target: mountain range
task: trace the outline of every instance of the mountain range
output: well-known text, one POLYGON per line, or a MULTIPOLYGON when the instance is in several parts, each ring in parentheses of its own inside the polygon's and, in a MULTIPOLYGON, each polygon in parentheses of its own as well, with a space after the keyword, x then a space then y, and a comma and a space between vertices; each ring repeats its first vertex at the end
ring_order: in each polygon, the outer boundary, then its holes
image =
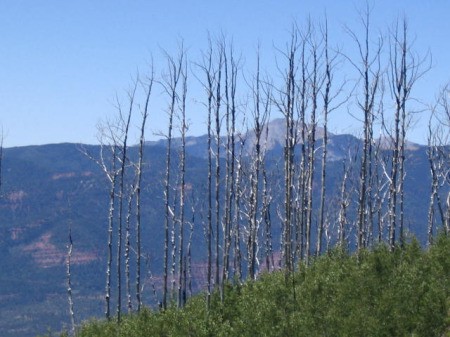
MULTIPOLYGON (((57 332, 70 324, 67 297, 66 261, 70 231, 73 242, 72 269, 71 274, 76 320, 79 322, 90 317, 102 317, 103 313, 109 191, 108 180, 99 166, 84 153, 88 152, 94 156, 100 154, 100 145, 62 144, 5 148, 3 154, 0 212, 0 336, 32 336, 45 333, 48 328, 57 332)), ((146 303, 153 306, 157 301, 151 287, 160 285, 162 258, 163 230, 163 183, 166 147, 166 140, 148 141, 145 147, 145 165, 143 179, 143 248, 145 252, 146 278, 144 293, 146 303)), ((418 237, 421 242, 425 242, 430 183, 426 146, 409 143, 407 153, 407 173, 405 183, 407 198, 405 219, 409 231, 418 237)), ((189 136, 186 143, 187 157, 186 186, 190 186, 199 201, 205 198, 203 194, 207 173, 207 136, 189 136)), ((350 151, 361 149, 361 141, 354 136, 329 134, 328 153, 328 175, 327 188, 331 196, 338 194, 343 164, 350 151)), ((267 156, 271 158, 271 168, 274 174, 282 174, 282 161, 284 142, 284 125, 282 120, 275 120, 268 124, 267 156)), ((197 289, 201 289, 206 250, 201 247, 204 240, 201 215, 192 239, 194 266, 197 278, 197 289)), ((254 136, 250 132, 235 138, 246 139, 244 155, 249 153, 254 145, 254 136)), ((136 155, 137 147, 131 147, 130 156, 136 155)), ((318 130, 319 150, 323 132, 318 130)), ((180 139, 174 139, 174 149, 180 144, 180 139)), ((279 230, 274 229, 274 236, 278 241, 279 230)), ((315 193, 318 194, 319 185, 315 183, 315 193)), ((387 142, 383 150, 390 150, 387 142)))

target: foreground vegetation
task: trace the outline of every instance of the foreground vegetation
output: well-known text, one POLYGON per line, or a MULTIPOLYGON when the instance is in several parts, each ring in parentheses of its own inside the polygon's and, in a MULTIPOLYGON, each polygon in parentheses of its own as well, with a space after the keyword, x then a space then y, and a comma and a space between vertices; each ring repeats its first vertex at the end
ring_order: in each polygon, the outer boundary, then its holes
POLYGON ((138 314, 125 316, 119 326, 113 321, 91 321, 79 328, 76 337, 145 336, 450 336, 450 240, 442 235, 429 250, 422 250, 419 244, 414 240, 403 248, 399 248, 392 252, 385 246, 380 246, 371 251, 362 251, 357 255, 352 255, 342 250, 336 249, 312 262, 309 267, 301 266, 297 272, 287 278, 284 272, 263 273, 256 281, 225 287, 226 295, 223 304, 218 293, 213 295, 210 312, 206 310, 205 297, 201 295, 191 298, 183 309, 172 307, 163 312, 155 312, 145 308, 138 314))

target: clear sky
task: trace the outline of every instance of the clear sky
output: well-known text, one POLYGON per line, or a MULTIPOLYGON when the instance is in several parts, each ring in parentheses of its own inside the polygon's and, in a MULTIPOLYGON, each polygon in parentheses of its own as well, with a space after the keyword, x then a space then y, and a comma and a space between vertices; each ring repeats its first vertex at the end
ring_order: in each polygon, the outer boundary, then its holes
MULTIPOLYGON (((351 43, 341 27, 345 24, 358 30, 356 9, 364 7, 365 1, 352 0, 233 0, 222 1, 178 0, 79 0, 75 1, 53 0, 0 0, 0 120, 5 136, 5 147, 65 142, 96 143, 97 123, 114 112, 113 98, 128 88, 136 71, 145 72, 152 55, 157 68, 161 58, 161 48, 174 52, 181 37, 194 58, 205 45, 208 31, 213 35, 221 32, 234 39, 236 50, 241 51, 245 59, 253 58, 258 40, 263 52, 271 58, 274 54, 273 45, 283 45, 288 40, 291 23, 295 20, 301 23, 309 16, 318 20, 327 12, 332 42, 344 48, 351 43)), ((415 49, 424 56, 429 49, 433 56, 433 67, 417 86, 415 94, 430 102, 441 86, 450 80, 450 47, 448 35, 450 31, 450 0, 372 0, 374 27, 384 32, 398 16, 407 15, 412 35, 416 36, 415 49)), ((155 109, 151 114, 149 133, 164 128, 165 114, 155 109)), ((425 139, 423 128, 427 119, 423 117, 411 132, 411 139, 423 143, 425 139)), ((201 134, 205 119, 192 114, 192 134, 201 134)), ((337 131, 345 131, 353 121, 347 116, 331 128, 337 131)), ((161 93, 161 89, 155 88, 155 94, 161 93)), ((156 69, 157 77, 161 70, 156 69)))

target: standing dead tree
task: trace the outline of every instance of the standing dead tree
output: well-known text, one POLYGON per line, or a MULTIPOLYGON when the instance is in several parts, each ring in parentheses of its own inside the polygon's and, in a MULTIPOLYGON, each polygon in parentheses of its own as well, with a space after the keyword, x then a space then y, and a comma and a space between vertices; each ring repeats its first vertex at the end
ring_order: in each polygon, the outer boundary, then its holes
MULTIPOLYGON (((344 97, 336 103, 333 102, 342 94, 346 82, 344 80, 335 91, 332 91, 335 68, 339 61, 338 59, 339 53, 337 52, 331 53, 329 42, 329 36, 327 19, 325 20, 325 24, 321 32, 324 46, 323 47, 324 68, 323 83, 323 90, 321 91, 322 101, 323 130, 322 147, 321 183, 320 200, 318 221, 317 236, 316 255, 319 256, 322 250, 323 232, 326 226, 325 221, 325 206, 327 197, 326 188, 327 171, 328 137, 328 124, 329 114, 335 110, 339 109, 344 103, 348 101, 349 97, 344 97)), ((343 183, 345 185, 346 177, 343 183)))
POLYGON ((221 294, 222 301, 225 296, 225 283, 230 277, 230 255, 232 242, 233 214, 234 201, 236 196, 236 189, 237 189, 235 177, 236 157, 236 142, 235 138, 236 128, 236 116, 237 112, 236 101, 237 84, 239 64, 239 59, 235 58, 233 45, 232 44, 227 48, 224 40, 223 42, 224 56, 224 85, 225 103, 226 109, 225 113, 226 129, 226 136, 225 155, 226 159, 225 178, 225 203, 223 215, 222 226, 223 237, 222 240, 222 271, 221 294))
POLYGON ((214 176, 215 180, 214 197, 215 204, 214 208, 215 212, 215 249, 214 280, 214 286, 219 288, 220 282, 220 239, 221 219, 220 215, 221 207, 220 200, 221 190, 220 186, 221 180, 221 151, 222 141, 221 137, 222 117, 221 110, 223 89, 221 88, 224 63, 225 51, 224 43, 219 41, 218 44, 218 55, 216 73, 216 80, 214 100, 215 105, 213 113, 214 123, 213 133, 215 138, 215 146, 214 153, 215 171, 214 176))
MULTIPOLYGON (((166 52, 165 54, 167 62, 167 73, 163 75, 163 78, 161 82, 163 89, 169 99, 167 111, 168 119, 168 126, 167 133, 165 136, 167 141, 166 154, 166 163, 164 185, 164 207, 165 211, 164 224, 164 240, 163 285, 163 293, 162 306, 164 310, 167 308, 168 288, 169 254, 169 228, 173 221, 175 215, 173 210, 170 206, 170 203, 172 183, 171 173, 172 167, 172 155, 173 123, 176 109, 180 98, 178 94, 179 85, 184 67, 184 62, 185 52, 182 46, 179 56, 175 59, 166 52)), ((172 238, 174 235, 174 230, 172 227, 172 238)))
POLYGON ((309 82, 309 72, 308 70, 309 58, 307 54, 307 45, 311 32, 311 24, 309 23, 306 31, 301 35, 300 54, 300 79, 297 81, 298 101, 296 108, 297 115, 296 132, 296 137, 300 139, 295 141, 301 143, 301 154, 300 162, 296 176, 297 181, 296 186, 297 190, 296 192, 294 208, 295 230, 295 240, 294 261, 305 258, 306 225, 308 198, 307 186, 308 174, 308 154, 307 145, 308 129, 306 120, 307 109, 309 105, 310 98, 308 80, 309 82))
POLYGON ((442 224, 443 229, 446 234, 450 233, 450 191, 446 197, 443 192, 446 186, 448 191, 450 184, 450 152, 449 148, 450 138, 450 108, 449 85, 445 85, 442 89, 438 96, 436 105, 431 108, 431 114, 428 129, 428 148, 427 152, 431 175, 431 187, 430 200, 428 214, 428 244, 432 243, 435 218, 442 224), (439 216, 434 216, 437 210, 439 216))
POLYGON ((246 143, 246 139, 244 135, 240 134, 238 135, 239 143, 239 151, 236 158, 236 172, 234 180, 235 180, 235 193, 233 214, 233 218, 232 222, 233 226, 232 231, 232 236, 234 240, 233 253, 233 262, 234 276, 236 281, 241 282, 243 277, 242 266, 241 234, 242 210, 242 206, 245 193, 243 179, 244 174, 243 161, 243 153, 246 143))
POLYGON ((257 66, 255 78, 251 88, 253 99, 253 103, 251 112, 253 125, 252 128, 254 140, 252 145, 251 154, 251 161, 249 169, 249 199, 247 216, 248 220, 247 254, 248 260, 247 264, 248 276, 251 280, 255 280, 258 264, 259 266, 257 255, 259 244, 258 238, 260 225, 262 221, 262 212, 260 208, 261 204, 261 175, 266 150, 263 146, 263 132, 268 121, 270 108, 270 93, 269 89, 264 90, 262 81, 260 77, 260 56, 258 50, 257 61, 257 66))
POLYGON ((123 229, 123 208, 125 184, 125 171, 127 160, 127 144, 128 134, 134 103, 134 99, 138 82, 136 81, 132 89, 128 94, 129 102, 129 107, 126 116, 123 115, 122 107, 117 97, 117 106, 118 116, 116 120, 110 120, 98 126, 99 132, 100 153, 98 158, 89 153, 86 149, 82 150, 85 155, 97 163, 109 181, 109 198, 107 248, 105 303, 105 316, 109 321, 111 318, 111 311, 113 248, 113 236, 114 223, 117 222, 117 246, 116 259, 117 293, 117 321, 120 322, 121 314, 121 306, 122 302, 121 297, 122 274, 121 269, 122 265, 123 229), (119 210, 115 211, 118 205, 119 210))
POLYGON ((394 124, 394 133, 391 135, 393 151, 391 166, 389 197, 389 244, 392 249, 396 241, 396 230, 398 225, 400 245, 402 245, 404 240, 404 192, 405 158, 406 135, 411 117, 406 105, 410 97, 411 91, 414 84, 430 67, 422 69, 425 59, 420 59, 412 53, 411 44, 408 39, 408 24, 404 18, 400 29, 398 21, 391 34, 389 72, 389 77, 392 95, 395 101, 394 124))
POLYGON ((358 37, 354 31, 347 29, 348 33, 355 43, 357 47, 359 55, 359 62, 347 56, 343 55, 353 66, 359 75, 359 82, 361 86, 361 98, 357 98, 357 104, 363 115, 363 146, 361 160, 359 179, 358 203, 357 218, 357 247, 359 252, 366 245, 365 240, 365 229, 367 228, 368 214, 373 211, 368 208, 368 202, 372 197, 372 187, 370 184, 370 179, 373 167, 373 126, 376 109, 375 106, 377 96, 379 92, 382 75, 381 66, 381 53, 383 42, 381 38, 376 42, 374 51, 370 46, 370 11, 367 4, 365 12, 361 14, 361 21, 363 28, 363 35, 362 39, 358 37))
POLYGON ((134 106, 134 101, 136 90, 139 82, 136 80, 131 91, 128 93, 129 103, 127 114, 125 116, 120 103, 117 99, 117 107, 119 115, 119 122, 120 122, 118 131, 120 135, 119 142, 119 152, 118 161, 120 166, 119 171, 119 182, 118 180, 119 188, 118 192, 119 200, 117 239, 117 256, 116 260, 117 276, 117 301, 116 306, 117 322, 120 323, 121 319, 122 297, 122 259, 123 237, 123 227, 125 190, 125 176, 128 158, 127 154, 129 129, 134 106))
POLYGON ((179 167, 180 174, 179 191, 179 212, 178 219, 179 227, 178 260, 178 289, 177 304, 179 308, 184 306, 186 299, 186 275, 185 242, 185 211, 186 189, 186 134, 188 127, 186 119, 186 108, 187 86, 187 63, 184 50, 182 50, 179 58, 180 60, 179 67, 181 67, 181 95, 179 95, 180 107, 179 106, 178 116, 180 124, 181 143, 179 167))
POLYGON ((125 276, 126 294, 126 298, 128 314, 130 314, 133 309, 131 285, 131 275, 130 271, 131 263, 131 257, 132 245, 131 241, 132 239, 131 226, 132 218, 134 210, 134 202, 136 191, 136 180, 137 176, 133 177, 133 182, 129 185, 127 185, 126 193, 127 197, 127 209, 125 223, 125 251, 124 255, 125 261, 125 276))
POLYGON ((207 98, 206 106, 207 112, 207 151, 208 163, 207 186, 207 222, 205 225, 205 230, 207 254, 207 279, 206 304, 208 311, 210 307, 212 288, 212 124, 213 104, 216 81, 216 72, 214 66, 214 52, 211 38, 208 39, 208 49, 203 55, 202 63, 197 65, 201 70, 206 80, 198 79, 205 91, 207 98))
POLYGON ((435 135, 433 132, 431 125, 431 117, 429 124, 428 141, 428 145, 427 154, 430 167, 431 179, 431 186, 429 207, 428 214, 428 244, 431 245, 433 238, 433 232, 435 215, 436 207, 439 212, 440 217, 440 221, 445 224, 444 206, 442 202, 441 197, 439 193, 439 189, 442 185, 441 180, 442 176, 441 175, 443 163, 439 154, 439 149, 435 142, 435 135))
POLYGON ((75 321, 75 317, 72 287, 71 262, 73 250, 72 227, 71 223, 69 223, 69 242, 67 246, 68 251, 67 252, 66 267, 67 285, 69 312, 71 323, 70 335, 73 336, 75 335, 75 327, 76 329, 75 321))
POLYGON ((307 166, 305 192, 306 201, 304 211, 306 215, 305 238, 305 260, 308 264, 311 251, 311 238, 313 222, 313 186, 315 169, 316 153, 318 101, 323 81, 322 75, 320 73, 320 62, 322 51, 322 41, 318 40, 311 27, 308 41, 310 58, 310 65, 311 69, 308 69, 308 86, 310 87, 309 92, 311 102, 310 111, 310 119, 307 131, 307 166))
POLYGON ((141 186, 144 160, 145 132, 146 124, 149 114, 149 104, 154 80, 153 67, 152 66, 150 75, 146 82, 147 83, 141 83, 145 91, 145 103, 141 112, 141 120, 139 144, 139 156, 137 165, 135 166, 136 174, 136 217, 136 290, 137 310, 140 311, 142 306, 141 263, 142 248, 141 237, 142 226, 141 225, 141 186))
POLYGON ((117 134, 114 126, 114 122, 109 121, 103 124, 98 124, 98 138, 100 145, 100 149, 99 158, 95 157, 85 149, 81 151, 89 158, 98 164, 105 175, 109 183, 109 201, 108 218, 107 241, 106 277, 105 294, 105 316, 107 320, 111 320, 111 302, 112 288, 111 290, 112 274, 113 246, 113 232, 115 220, 115 212, 117 188, 119 172, 118 163, 119 148, 117 134))
POLYGON ((294 189, 294 151, 297 138, 297 133, 294 119, 296 92, 297 53, 299 46, 299 35, 298 28, 294 27, 291 33, 290 42, 287 46, 285 51, 279 51, 287 63, 286 69, 281 73, 284 81, 284 88, 280 89, 273 88, 278 96, 273 100, 277 108, 283 115, 285 122, 285 140, 283 160, 284 164, 284 212, 282 216, 282 253, 284 260, 284 265, 286 272, 286 282, 294 269, 293 244, 293 206, 292 201, 294 189))

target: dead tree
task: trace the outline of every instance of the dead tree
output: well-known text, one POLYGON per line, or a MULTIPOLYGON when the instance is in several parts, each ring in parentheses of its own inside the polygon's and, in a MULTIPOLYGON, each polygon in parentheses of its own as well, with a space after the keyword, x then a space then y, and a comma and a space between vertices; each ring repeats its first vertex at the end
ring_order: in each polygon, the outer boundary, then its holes
POLYGON ((131 118, 134 106, 134 100, 138 82, 136 81, 131 91, 128 93, 129 103, 127 114, 124 116, 120 102, 117 105, 120 121, 120 133, 119 154, 118 159, 120 167, 119 172, 119 182, 118 180, 119 188, 119 203, 117 237, 117 300, 116 315, 117 313, 117 322, 120 323, 121 319, 122 293, 122 262, 123 232, 123 209, 125 194, 125 171, 128 159, 127 155, 129 130, 131 118))
MULTIPOLYGON (((272 230, 272 222, 271 213, 272 197, 271 190, 269 184, 269 175, 264 161, 263 160, 262 170, 263 188, 262 195, 263 193, 262 202, 262 210, 264 225, 264 247, 266 271, 270 271, 275 268, 274 255, 273 243, 272 230)), ((267 141, 268 126, 266 126, 266 139, 267 141)), ((263 146, 267 147, 267 143, 263 146)))
POLYGON ((329 55, 328 36, 328 31, 327 20, 325 23, 325 29, 323 33, 324 44, 325 70, 325 88, 323 94, 323 123, 322 154, 321 177, 321 191, 319 211, 319 217, 317 235, 316 256, 320 255, 322 248, 322 238, 324 226, 325 201, 326 197, 326 174, 327 156, 328 134, 328 120, 330 100, 330 91, 332 83, 332 73, 331 75, 332 67, 331 60, 329 55))
POLYGON ((222 74, 224 63, 224 50, 223 45, 219 41, 218 54, 215 92, 214 100, 215 105, 214 110, 214 125, 215 149, 214 153, 215 169, 214 179, 215 177, 215 189, 214 187, 215 194, 214 198, 215 202, 215 248, 214 283, 215 287, 219 287, 220 283, 220 235, 221 221, 220 212, 221 208, 220 201, 221 164, 220 166, 221 157, 220 156, 222 143, 221 138, 221 127, 222 117, 221 113, 222 97, 222 74))
POLYGON ((214 62, 214 54, 213 45, 211 40, 209 37, 208 44, 208 49, 203 55, 202 63, 197 65, 201 70, 206 80, 199 79, 199 81, 202 85, 206 95, 207 101, 205 105, 207 110, 207 146, 208 168, 207 179, 206 183, 207 187, 207 219, 205 227, 207 258, 207 281, 206 302, 207 310, 209 311, 211 301, 212 285, 212 243, 213 239, 212 222, 212 212, 213 208, 212 203, 213 194, 212 185, 212 139, 213 135, 212 128, 212 121, 214 106, 214 94, 216 82, 216 73, 213 62, 214 62))
POLYGON ((313 220, 313 185, 315 169, 317 118, 318 100, 321 87, 323 81, 320 77, 319 70, 320 65, 319 62, 321 51, 321 45, 311 33, 308 43, 310 47, 311 65, 312 69, 309 70, 308 78, 309 78, 308 84, 310 88, 309 92, 311 101, 310 120, 308 128, 307 143, 307 158, 306 187, 306 205, 305 212, 306 216, 305 237, 305 260, 308 264, 311 251, 311 236, 313 220))
POLYGON ((179 117, 180 121, 181 146, 179 167, 180 173, 179 196, 179 228, 178 259, 178 291, 177 304, 179 308, 183 307, 186 301, 186 282, 185 280, 186 262, 184 253, 185 249, 184 234, 185 236, 185 210, 186 188, 185 175, 186 177, 186 134, 188 127, 186 119, 186 108, 187 86, 187 62, 184 56, 184 50, 180 57, 181 59, 179 65, 181 68, 181 78, 182 84, 180 99, 179 117))
POLYGON ((140 311, 142 306, 142 298, 141 291, 142 287, 141 282, 141 256, 142 252, 141 233, 141 188, 144 159, 145 133, 146 124, 149 114, 149 103, 152 90, 154 77, 153 72, 153 66, 146 84, 142 83, 145 91, 145 103, 141 114, 142 116, 140 129, 139 148, 139 157, 137 165, 135 166, 137 179, 136 180, 136 253, 136 290, 137 310, 140 311))
POLYGON ((346 237, 347 233, 347 225, 348 221, 347 216, 347 212, 349 205, 349 195, 347 185, 348 178, 351 165, 346 165, 344 160, 343 167, 343 176, 340 189, 340 203, 338 219, 339 227, 339 244, 343 249, 346 245, 347 241, 346 237))
POLYGON ((164 221, 164 246, 163 279, 163 293, 162 306, 164 310, 167 308, 168 288, 169 254, 169 227, 171 223, 173 223, 174 214, 170 204, 172 180, 171 175, 172 164, 171 163, 172 156, 173 122, 175 111, 179 97, 177 91, 181 75, 184 58, 184 50, 182 48, 179 56, 176 60, 167 53, 165 53, 167 64, 167 71, 161 83, 165 93, 168 97, 169 101, 167 110, 168 120, 167 134, 165 135, 167 143, 166 152, 166 163, 164 185, 164 208, 165 212, 164 221))
POLYGON ((105 316, 107 320, 111 320, 111 283, 112 279, 113 241, 113 232, 115 220, 115 212, 117 187, 119 172, 118 164, 119 148, 117 135, 114 122, 109 121, 98 125, 98 138, 100 145, 100 152, 98 158, 90 153, 85 149, 81 150, 85 155, 96 163, 97 163, 105 175, 109 183, 109 201, 108 218, 107 241, 106 279, 105 292, 105 316))
POLYGON ((223 43, 224 55, 224 70, 225 74, 224 87, 226 111, 225 115, 227 140, 225 151, 226 155, 225 190, 225 204, 222 225, 223 236, 222 240, 223 244, 222 251, 222 271, 221 298, 223 301, 225 294, 225 282, 229 279, 230 273, 230 255, 232 240, 232 226, 234 202, 236 190, 235 182, 236 143, 235 139, 236 127, 236 95, 239 60, 235 59, 233 44, 227 49, 224 41, 223 43))
POLYGON ((133 212, 133 202, 135 197, 136 187, 136 182, 134 181, 127 189, 126 193, 128 202, 127 203, 127 210, 125 224, 125 252, 124 256, 125 260, 125 277, 126 291, 127 303, 128 315, 132 312, 133 307, 132 303, 131 286, 131 277, 130 273, 131 253, 132 246, 131 245, 131 223, 133 212))
POLYGON ((366 9, 361 15, 361 21, 363 28, 363 37, 359 38, 354 31, 347 29, 348 33, 355 43, 358 49, 359 56, 359 60, 354 60, 347 56, 343 55, 353 66, 359 75, 359 81, 361 88, 360 98, 357 98, 357 104, 363 115, 363 145, 360 168, 359 179, 358 204, 357 217, 357 246, 359 252, 365 245, 365 228, 367 228, 367 214, 373 210, 368 210, 368 200, 371 200, 372 194, 372 186, 370 186, 370 175, 372 171, 373 159, 373 127, 375 112, 375 105, 377 96, 379 92, 379 87, 382 76, 381 67, 381 53, 383 41, 380 37, 373 51, 370 46, 370 15, 369 4, 366 9))
POLYGON ((285 139, 283 160, 284 164, 284 212, 282 216, 282 251, 286 273, 286 282, 294 269, 293 252, 293 237, 292 233, 293 219, 293 203, 292 203, 294 188, 294 153, 297 132, 295 128, 294 114, 295 110, 296 87, 297 53, 299 47, 298 34, 298 28, 294 27, 291 32, 290 41, 285 51, 279 51, 287 63, 287 67, 282 74, 284 82, 284 88, 276 90, 279 97, 273 100, 278 110, 283 114, 285 122, 285 139))
MULTIPOLYGON (((300 163, 298 168, 297 181, 297 193, 295 199, 295 237, 296 247, 294 253, 294 262, 297 258, 301 260, 305 257, 305 245, 308 196, 307 190, 308 168, 308 156, 307 145, 308 129, 306 119, 306 114, 310 99, 308 80, 309 74, 308 67, 309 59, 306 48, 311 32, 311 25, 309 24, 305 33, 303 33, 301 41, 300 64, 300 68, 301 76, 297 84, 298 97, 297 110, 296 138, 300 137, 301 149, 301 154, 300 163)), ((299 142, 296 139, 295 143, 299 142)))
MULTIPOLYGON (((435 135, 433 132, 431 125, 431 117, 429 124, 428 141, 428 145, 427 154, 430 167, 431 179, 430 183, 431 185, 430 198, 428 214, 428 244, 430 245, 433 241, 433 229, 434 225, 435 213, 437 207, 442 224, 446 225, 446 222, 444 210, 444 206, 441 200, 441 197, 439 193, 439 190, 442 185, 441 180, 442 176, 441 175, 443 164, 439 154, 439 149, 435 142, 435 135)), ((444 228, 448 228, 445 225, 444 228)))
POLYGON ((248 262, 247 266, 248 272, 248 276, 251 280, 255 280, 258 264, 257 253, 259 244, 258 240, 258 236, 261 219, 261 212, 260 208, 261 202, 261 173, 265 154, 265 150, 262 146, 263 138, 263 131, 268 120, 270 105, 270 96, 264 94, 262 86, 262 82, 260 76, 260 57, 258 50, 257 61, 257 67, 254 82, 251 89, 253 98, 252 117, 254 143, 252 147, 249 177, 249 182, 250 186, 249 191, 248 220, 248 229, 247 248, 248 262))
POLYGON ((75 337, 75 330, 76 326, 75 323, 75 316, 73 298, 72 287, 71 262, 73 249, 72 230, 71 222, 69 225, 69 243, 67 246, 68 251, 67 252, 66 267, 67 285, 69 312, 71 323, 70 335, 75 337))
POLYGON ((237 155, 236 162, 236 174, 234 179, 236 188, 235 193, 233 216, 232 225, 233 223, 232 234, 234 243, 233 256, 233 262, 234 276, 237 282, 242 282, 243 273, 242 270, 242 261, 241 238, 241 215, 242 211, 243 195, 245 194, 243 180, 244 171, 243 166, 243 153, 246 141, 246 138, 240 134, 238 138, 239 138, 239 151, 237 155))
POLYGON ((327 197, 326 188, 327 167, 328 133, 328 118, 330 113, 343 105, 349 98, 345 97, 335 104, 332 102, 342 93, 345 82, 344 80, 334 92, 331 91, 334 77, 334 69, 338 60, 338 53, 334 53, 330 55, 328 28, 327 20, 325 20, 325 25, 322 31, 322 36, 324 47, 323 53, 324 61, 324 71, 323 84, 324 88, 321 93, 322 97, 323 132, 322 145, 321 185, 319 212, 317 235, 316 255, 320 255, 322 248, 322 238, 325 225, 325 206, 327 197))
POLYGON ((450 193, 446 196, 443 194, 444 186, 450 186, 450 153, 448 144, 450 140, 450 112, 449 87, 447 84, 441 91, 437 99, 437 103, 431 109, 431 114, 428 126, 428 148, 427 152, 431 175, 431 190, 428 217, 428 244, 432 244, 434 222, 436 217, 440 220, 445 234, 450 233, 450 193), (437 209, 438 215, 434 216, 437 209))
POLYGON ((405 158, 406 134, 411 118, 406 105, 409 99, 412 88, 414 84, 430 67, 423 67, 426 58, 420 59, 412 53, 411 44, 408 39, 408 26, 405 18, 400 29, 398 21, 391 35, 389 77, 392 95, 395 101, 394 124, 394 131, 392 137, 392 144, 393 150, 390 179, 389 208, 390 221, 389 226, 390 230, 389 235, 389 244, 392 249, 396 241, 396 230, 398 225, 400 244, 403 245, 404 238, 404 192, 405 158))

